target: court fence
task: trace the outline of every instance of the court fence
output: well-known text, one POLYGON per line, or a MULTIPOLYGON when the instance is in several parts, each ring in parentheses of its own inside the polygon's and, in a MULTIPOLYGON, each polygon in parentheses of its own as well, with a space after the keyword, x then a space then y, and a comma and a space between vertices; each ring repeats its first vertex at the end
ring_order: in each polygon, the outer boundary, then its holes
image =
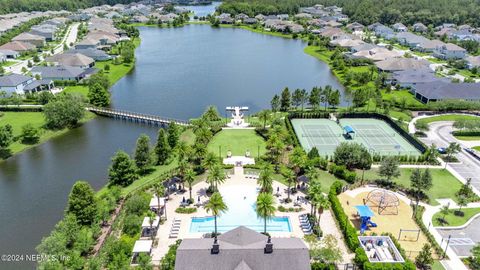
POLYGON ((341 118, 372 118, 382 120, 386 122, 389 125, 405 139, 410 143, 423 154, 427 150, 427 146, 416 138, 411 135, 401 127, 394 121, 389 117, 382 114, 376 113, 341 113, 336 117, 341 118))

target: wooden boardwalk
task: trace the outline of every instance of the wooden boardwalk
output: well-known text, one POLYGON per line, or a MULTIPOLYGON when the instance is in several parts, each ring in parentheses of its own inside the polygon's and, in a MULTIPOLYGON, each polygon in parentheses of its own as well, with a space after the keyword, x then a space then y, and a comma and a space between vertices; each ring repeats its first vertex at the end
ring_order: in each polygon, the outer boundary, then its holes
POLYGON ((87 110, 94 113, 98 115, 119 119, 146 124, 160 126, 166 126, 172 122, 173 122, 181 126, 188 126, 190 125, 188 121, 181 120, 168 118, 153 115, 131 112, 122 110, 118 110, 105 108, 91 107, 86 107, 87 110))

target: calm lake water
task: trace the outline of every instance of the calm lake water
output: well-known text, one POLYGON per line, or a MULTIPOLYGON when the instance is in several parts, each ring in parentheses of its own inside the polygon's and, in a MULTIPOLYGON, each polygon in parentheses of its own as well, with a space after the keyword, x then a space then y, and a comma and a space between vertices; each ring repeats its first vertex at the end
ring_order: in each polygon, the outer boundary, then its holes
POLYGON ((178 6, 184 8, 185 8, 193 12, 194 14, 195 15, 199 17, 205 17, 210 14, 214 13, 216 8, 217 7, 222 3, 220 2, 212 2, 212 4, 210 5, 206 5, 186 6, 178 6))
MULTIPOLYGON (((141 28, 142 45, 136 51, 137 60, 136 68, 112 87, 114 107, 124 109, 182 119, 195 117, 202 113, 207 105, 217 105, 221 110, 226 106, 237 105, 248 106, 254 111, 269 107, 270 98, 285 87, 310 89, 314 86, 330 84, 335 88, 341 87, 331 74, 327 65, 303 53, 304 43, 255 33, 240 29, 224 28, 216 29, 206 25, 190 25, 185 27, 167 29, 141 28)), ((76 180, 83 179, 91 183, 96 190, 106 183, 107 169, 110 163, 110 158, 119 148, 131 152, 137 137, 143 132, 155 138, 156 128, 99 117, 81 127, 37 147, 24 152, 0 164, 0 254, 32 254, 43 236, 47 235, 62 217, 70 189, 76 180)), ((0 262, 0 269, 32 268, 34 264, 7 264, 0 262)))

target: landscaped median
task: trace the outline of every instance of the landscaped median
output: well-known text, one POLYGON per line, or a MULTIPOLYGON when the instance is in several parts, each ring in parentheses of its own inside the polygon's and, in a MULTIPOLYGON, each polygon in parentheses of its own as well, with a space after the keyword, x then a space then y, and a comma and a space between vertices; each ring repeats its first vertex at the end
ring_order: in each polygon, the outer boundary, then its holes
POLYGON ((432 221, 433 226, 440 227, 457 227, 465 225, 469 220, 476 216, 480 214, 480 208, 463 208, 460 213, 459 209, 450 209, 447 214, 441 213, 443 212, 438 212, 433 216, 432 221))

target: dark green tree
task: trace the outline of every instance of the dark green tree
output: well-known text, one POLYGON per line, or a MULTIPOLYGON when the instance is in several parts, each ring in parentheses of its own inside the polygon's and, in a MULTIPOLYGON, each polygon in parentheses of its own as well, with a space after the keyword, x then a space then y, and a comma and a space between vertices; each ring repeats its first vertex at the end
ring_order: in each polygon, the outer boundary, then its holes
POLYGON ((4 149, 8 148, 13 141, 14 138, 13 133, 13 129, 11 125, 9 124, 0 127, 0 150, 4 150, 4 149))
POLYGON ((88 182, 82 181, 77 181, 74 185, 69 195, 67 209, 67 213, 72 214, 75 216, 79 224, 86 225, 90 225, 94 222, 97 215, 97 206, 95 198, 95 194, 93 189, 88 182))
POLYGON ((40 130, 32 125, 33 124, 29 123, 23 126, 22 127, 22 134, 21 132, 22 143, 29 144, 34 144, 38 142, 40 138, 40 130))
POLYGON ((54 129, 61 129, 67 127, 75 127, 85 114, 85 110, 83 105, 83 101, 81 96, 68 94, 63 94, 58 96, 53 100, 48 103, 44 106, 43 111, 45 117, 46 123, 46 127, 54 129))
POLYGON ((393 157, 386 157, 381 163, 379 170, 379 175, 386 178, 386 179, 389 183, 392 179, 400 176, 399 163, 397 159, 398 158, 391 156, 393 157))
POLYGON ((89 100, 90 104, 91 104, 97 107, 108 107, 110 103, 110 97, 108 91, 105 89, 103 87, 100 83, 95 83, 89 85, 88 95, 87 96, 89 100))
POLYGON ((274 96, 271 101, 270 103, 272 111, 275 113, 278 111, 279 111, 280 107, 280 99, 278 95, 274 95, 274 96))
POLYGON ((136 143, 136 147, 134 157, 135 163, 138 169, 143 173, 149 168, 152 162, 150 150, 150 139, 148 135, 144 134, 141 134, 136 143))
POLYGON ((171 149, 173 149, 177 146, 180 136, 180 129, 178 125, 175 122, 171 121, 167 129, 167 137, 168 143, 171 149))
POLYGON ((155 148, 155 152, 157 160, 157 165, 164 165, 168 159, 170 155, 170 148, 165 130, 161 128, 158 133, 157 142, 155 148))
POLYGON ((129 155, 121 150, 116 152, 116 153, 112 159, 112 163, 109 169, 109 185, 113 185, 126 186, 130 185, 132 182, 138 179, 138 175, 137 175, 134 162, 131 160, 129 155))
POLYGON ((289 110, 291 106, 291 97, 290 92, 287 86, 282 92, 281 94, 280 103, 280 110, 285 112, 289 110))

